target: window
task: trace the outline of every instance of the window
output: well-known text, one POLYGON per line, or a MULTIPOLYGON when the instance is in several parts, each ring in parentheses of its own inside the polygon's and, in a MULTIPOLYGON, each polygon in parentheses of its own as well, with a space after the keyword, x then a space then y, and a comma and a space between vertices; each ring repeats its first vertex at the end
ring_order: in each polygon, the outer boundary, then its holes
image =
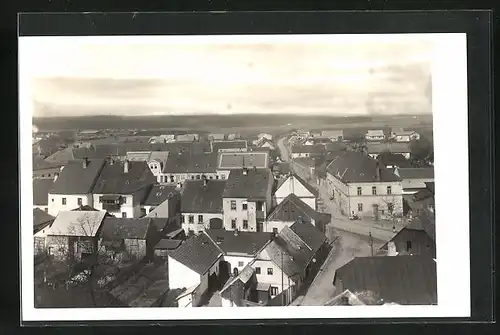
POLYGON ((388 212, 391 213, 392 213, 394 208, 394 207, 393 203, 389 203, 387 204, 388 212))
POLYGON ((171 183, 175 182, 175 179, 173 175, 171 175, 170 178, 170 182, 173 182, 171 183))
POLYGON ((242 206, 242 210, 247 210, 248 208, 248 204, 247 203, 243 203, 242 206))
POLYGON ((199 180, 200 179, 200 175, 196 175, 196 179, 199 180))
POLYGON ((257 201, 256 206, 258 211, 262 211, 263 209, 263 202, 261 201, 257 201))
POLYGON ((185 223, 185 219, 184 215, 180 215, 180 220, 181 224, 185 223))
POLYGON ((78 206, 82 206, 82 198, 77 198, 77 202, 78 206))
POLYGON ((213 176, 210 176, 209 179, 212 180, 213 178, 213 176))
POLYGON ((267 274, 269 275, 273 275, 273 268, 267 268, 267 274))
POLYGON ((377 191, 376 186, 373 186, 372 189, 372 195, 377 195, 377 191))
POLYGON ((127 213, 126 212, 122 212, 122 218, 127 218, 127 213))
POLYGON ((412 246, 412 242, 410 241, 406 241, 406 251, 408 252, 410 251, 412 246))
POLYGON ((256 267, 255 269, 255 273, 257 274, 261 274, 261 268, 260 267, 256 267))
POLYGON ((203 223, 203 215, 198 215, 198 223, 203 223))
POLYGON ((127 202, 127 198, 126 197, 122 197, 123 204, 126 204, 127 202))
POLYGON ((48 212, 48 207, 46 207, 44 208, 45 212, 48 212))
POLYGON ((239 261, 238 264, 239 267, 241 267, 245 264, 244 263, 243 261, 239 261))
POLYGON ((221 175, 221 179, 225 179, 225 175, 221 175))
POLYGON ((248 220, 243 220, 243 229, 248 229, 248 220))
POLYGON ((62 198, 62 205, 66 205, 66 198, 62 198))
POLYGON ((236 219, 232 219, 231 222, 231 227, 232 229, 236 229, 236 219))
POLYGON ((278 234, 278 228, 273 228, 273 233, 274 235, 278 234))
POLYGON ((219 176, 217 175, 214 177, 217 179, 219 179, 219 176))
POLYGON ((358 211, 361 212, 363 211, 363 204, 362 203, 358 203, 357 208, 358 206, 358 211))
POLYGON ((236 202, 235 200, 231 200, 230 207, 231 205, 231 210, 236 210, 236 202))
POLYGON ((54 202, 54 198, 52 198, 51 201, 54 202))
POLYGON ((271 286, 270 289, 270 293, 272 296, 276 296, 278 293, 278 287, 271 286))
POLYGON ((191 179, 194 180, 195 178, 194 174, 193 176, 192 174, 191 179))
POLYGON ((193 215, 189 215, 188 219, 188 223, 193 224, 194 222, 194 216, 193 215))
POLYGON ((390 195, 392 194, 392 187, 391 186, 387 186, 387 194, 390 195))

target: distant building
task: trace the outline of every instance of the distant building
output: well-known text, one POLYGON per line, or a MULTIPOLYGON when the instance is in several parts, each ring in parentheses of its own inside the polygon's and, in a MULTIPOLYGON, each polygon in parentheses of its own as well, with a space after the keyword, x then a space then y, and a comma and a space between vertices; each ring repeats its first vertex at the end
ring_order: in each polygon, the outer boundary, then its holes
POLYGON ((420 214, 422 212, 428 211, 435 212, 434 182, 425 182, 426 188, 420 190, 415 193, 409 194, 404 194, 403 197, 405 210, 405 214, 408 214, 410 217, 416 215, 420 214))
POLYGON ((222 221, 223 217, 223 201, 222 197, 225 189, 226 184, 226 180, 194 180, 185 182, 181 195, 181 224, 186 234, 197 234, 201 233, 205 230, 210 228, 210 224, 215 219, 222 221))
POLYGON ((168 253, 174 251, 172 250, 176 250, 182 243, 182 240, 176 239, 162 239, 155 245, 154 249, 154 253, 155 257, 168 258, 168 253))
POLYGON ((225 138, 225 134, 220 134, 212 133, 208 135, 209 142, 210 141, 223 141, 225 138))
POLYGON ((260 138, 264 138, 271 141, 273 140, 273 136, 271 134, 265 133, 260 133, 258 136, 259 140, 260 138))
POLYGON ((64 164, 60 163, 52 163, 45 160, 40 156, 33 156, 33 178, 42 179, 55 179, 58 175, 64 166, 64 164))
POLYGON ((199 140, 199 135, 197 134, 183 134, 179 135, 176 135, 175 140, 178 142, 194 142, 199 140))
POLYGON ((228 178, 223 195, 224 228, 227 230, 254 231, 258 232, 263 231, 263 224, 272 206, 272 191, 274 179, 270 169, 252 169, 244 168, 237 170, 232 170, 228 178))
POLYGON ((240 139, 240 134, 236 133, 230 133, 232 134, 228 134, 227 137, 228 140, 235 140, 240 139))
POLYGON ((391 214, 395 216, 403 214, 402 187, 401 179, 391 171, 380 165, 378 161, 358 152, 344 152, 339 154, 327 167, 326 185, 332 201, 336 202, 342 212, 346 215, 357 215, 363 217, 368 216, 378 218, 384 218, 391 214))
POLYGON ((436 263, 431 256, 412 256, 384 257, 376 256, 374 257, 357 257, 348 263, 337 269, 333 282, 336 294, 340 294, 347 289, 356 294, 358 298, 365 296, 365 305, 381 305, 389 303, 394 303, 404 305, 437 305, 437 284, 436 263))
POLYGON ((393 172, 402 179, 403 194, 413 194, 421 190, 426 189, 426 183, 434 182, 434 168, 400 168, 396 167, 393 172))
POLYGON ((339 141, 339 142, 343 141, 344 133, 343 135, 343 130, 325 130, 321 132, 321 137, 328 138, 333 141, 339 141))
POLYGON ((381 165, 389 169, 400 168, 409 168, 411 167, 411 163, 405 156, 401 154, 397 154, 389 152, 381 152, 377 157, 381 165))
POLYGON ((402 142, 388 143, 367 143, 366 146, 367 153, 370 157, 375 158, 384 153, 400 154, 409 160, 411 152, 410 148, 409 143, 402 142))
POLYGON ((420 139, 420 135, 416 132, 412 130, 404 130, 401 128, 397 129, 392 129, 391 132, 391 138, 395 140, 397 142, 409 142, 413 140, 418 140, 420 139))
POLYGON ((246 152, 248 149, 247 145, 247 141, 243 140, 236 140, 234 141, 212 141, 211 144, 212 152, 246 152))
POLYGON ((132 161, 142 161, 147 163, 152 173, 156 177, 160 175, 166 163, 169 153, 168 151, 140 151, 136 152, 127 152, 127 160, 132 161))
POLYGON ((151 143, 170 143, 174 141, 175 141, 175 135, 171 134, 164 134, 166 135, 155 136, 151 137, 148 142, 151 143))
POLYGON ((212 179, 224 179, 228 176, 224 173, 217 173, 217 153, 193 153, 189 152, 177 153, 170 152, 162 171, 158 176, 158 182, 168 184, 178 185, 182 186, 186 180, 202 180, 203 178, 212 179))
POLYGON ((291 166, 294 173, 301 178, 307 182, 313 182, 316 180, 315 176, 316 162, 316 158, 296 158, 291 161, 291 166))
POLYGON ((253 169, 255 168, 260 169, 267 169, 270 165, 270 159, 269 152, 265 151, 252 151, 254 152, 224 153, 219 153, 217 157, 217 173, 227 179, 231 170, 240 170, 244 168, 253 169))
POLYGON ((273 163, 272 170, 273 174, 277 179, 285 177, 291 172, 291 163, 289 162, 279 162, 274 164, 273 163))
POLYGON ((365 139, 368 141, 382 141, 385 139, 385 135, 383 131, 384 130, 368 130, 368 131, 365 135, 365 139))
POLYGON ((115 162, 111 159, 106 162, 97 180, 93 189, 93 199, 94 207, 99 210, 105 210, 116 217, 123 218, 139 218, 145 214, 141 209, 141 204, 148 195, 152 187, 155 182, 155 178, 151 172, 146 162, 136 161, 129 162, 128 160, 121 162, 115 162))
POLYGON ((173 185, 154 184, 145 198, 141 205, 142 216, 144 216, 152 213, 151 217, 159 217, 168 218, 177 215, 180 210, 180 200, 179 193, 180 189, 173 185), (159 209, 155 212, 156 216, 153 212, 157 209, 159 209))
POLYGON ((325 151, 325 146, 322 144, 318 144, 316 145, 293 145, 291 149, 291 157, 292 159, 299 158, 311 158, 318 157, 324 154, 326 150, 325 151))
POLYGON ((248 265, 241 270, 235 273, 231 276, 223 287, 220 292, 221 302, 221 307, 247 307, 254 302, 256 305, 258 300, 263 306, 270 298, 268 294, 263 297, 258 295, 257 289, 258 285, 256 277, 255 269, 249 265, 248 265))
POLYGON ((60 211, 66 211, 87 205, 93 206, 93 190, 96 183, 104 166, 105 161, 96 159, 94 160, 85 159, 81 160, 74 160, 69 162, 60 173, 59 177, 55 180, 49 192, 48 213, 53 216, 57 216, 60 211))

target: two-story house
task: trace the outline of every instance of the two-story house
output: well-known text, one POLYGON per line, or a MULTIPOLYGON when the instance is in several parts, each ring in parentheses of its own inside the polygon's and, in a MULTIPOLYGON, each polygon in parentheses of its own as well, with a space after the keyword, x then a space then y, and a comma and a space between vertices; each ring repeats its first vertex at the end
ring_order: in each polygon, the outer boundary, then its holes
POLYGON ((210 224, 215 220, 223 221, 223 195, 226 184, 226 180, 211 180, 206 179, 202 180, 189 180, 185 182, 181 194, 181 224, 186 234, 201 233, 206 229, 210 229, 210 224))
POLYGON ((365 139, 368 141, 382 141, 385 139, 385 135, 383 130, 368 130, 366 134, 365 135, 365 139))
POLYGON ((378 161, 358 152, 341 152, 337 156, 327 167, 326 186, 333 201, 337 203, 342 213, 346 215, 357 215, 363 217, 367 216, 381 218, 403 214, 402 186, 402 182, 400 178, 388 169, 380 165, 378 161))
POLYGON ((225 179, 227 174, 218 173, 216 167, 217 157, 217 153, 207 152, 188 152, 170 152, 162 171, 158 176, 158 182, 168 184, 177 184, 182 185, 187 180, 202 180, 203 178, 212 179, 225 179))
POLYGON ((146 162, 137 161, 129 162, 128 160, 115 162, 113 159, 109 159, 105 163, 103 168, 93 189, 93 196, 94 208, 100 210, 104 210, 116 217, 125 218, 138 218, 144 215, 141 209, 141 205, 155 182, 155 178, 149 168, 146 162))
POLYGON ((259 232, 263 231, 263 225, 268 213, 272 207, 272 191, 274 180, 272 173, 270 169, 255 169, 244 168, 239 170, 232 170, 228 177, 225 189, 223 193, 223 211, 224 215, 223 220, 225 230, 255 231, 259 232))
POLYGON ((132 161, 143 161, 147 162, 150 169, 154 176, 158 177, 161 173, 168 157, 169 151, 135 151, 133 152, 127 152, 127 160, 132 161))
POLYGON ((316 211, 317 207, 317 203, 318 191, 308 183, 295 173, 290 173, 287 177, 281 178, 277 180, 277 187, 274 193, 274 198, 275 200, 274 205, 280 204, 289 194, 293 194, 303 201, 316 211))
POLYGON ((53 216, 57 216, 60 211, 68 211, 86 205, 93 206, 93 199, 92 195, 93 189, 104 166, 105 161, 101 159, 84 159, 69 161, 60 173, 58 178, 54 182, 48 194, 48 213, 53 216))

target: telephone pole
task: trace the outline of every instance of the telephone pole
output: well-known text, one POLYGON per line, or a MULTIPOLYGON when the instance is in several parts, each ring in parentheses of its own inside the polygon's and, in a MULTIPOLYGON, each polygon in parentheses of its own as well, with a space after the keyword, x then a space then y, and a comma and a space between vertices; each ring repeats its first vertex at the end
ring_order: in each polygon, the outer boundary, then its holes
POLYGON ((371 250, 371 254, 372 258, 374 256, 373 247, 373 240, 371 232, 369 232, 369 243, 371 250))

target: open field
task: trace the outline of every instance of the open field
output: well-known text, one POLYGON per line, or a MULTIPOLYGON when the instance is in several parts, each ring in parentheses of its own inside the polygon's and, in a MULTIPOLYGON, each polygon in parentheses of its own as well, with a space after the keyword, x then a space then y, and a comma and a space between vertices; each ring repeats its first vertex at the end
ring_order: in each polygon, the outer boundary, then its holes
POLYGON ((203 115, 131 117, 111 116, 40 118, 33 118, 33 123, 42 131, 55 131, 85 129, 131 129, 183 131, 210 132, 238 132, 244 135, 259 132, 268 132, 274 134, 281 134, 297 128, 314 129, 341 129, 353 131, 364 131, 369 128, 402 127, 410 127, 417 130, 424 128, 432 130, 432 115, 421 115, 417 117, 403 115, 399 116, 369 116, 335 117, 308 115, 269 115, 203 115))

